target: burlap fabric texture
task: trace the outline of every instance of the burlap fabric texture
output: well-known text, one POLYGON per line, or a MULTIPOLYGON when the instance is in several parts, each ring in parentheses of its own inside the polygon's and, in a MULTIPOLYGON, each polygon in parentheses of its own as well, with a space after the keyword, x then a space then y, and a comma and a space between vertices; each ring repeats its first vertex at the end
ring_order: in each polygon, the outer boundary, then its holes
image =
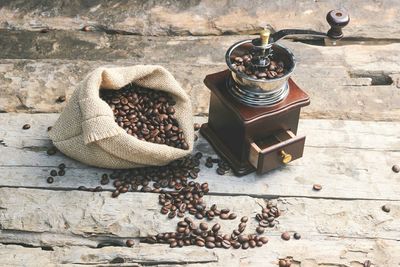
POLYGON ((56 123, 49 132, 50 137, 57 148, 66 155, 89 165, 107 168, 130 168, 153 165, 163 165, 189 154, 193 148, 193 140, 194 134, 192 109, 189 97, 171 74, 164 67, 152 65, 138 65, 127 67, 100 67, 91 72, 79 85, 71 97, 56 123), (99 88, 118 90, 131 82, 142 87, 169 92, 174 98, 177 103, 174 107, 176 111, 175 115, 189 146, 189 151, 161 144, 152 143, 140 140, 126 133, 124 129, 118 126, 114 119, 114 115, 109 105, 99 97, 99 88))

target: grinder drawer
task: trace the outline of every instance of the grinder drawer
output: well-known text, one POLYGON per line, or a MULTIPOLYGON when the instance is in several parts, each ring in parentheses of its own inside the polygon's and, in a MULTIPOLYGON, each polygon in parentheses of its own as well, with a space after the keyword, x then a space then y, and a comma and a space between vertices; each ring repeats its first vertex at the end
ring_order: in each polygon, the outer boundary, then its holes
POLYGON ((302 157, 304 148, 305 140, 305 136, 298 137, 289 130, 278 132, 265 139, 251 142, 250 145, 249 158, 249 162, 257 169, 257 173, 260 174, 271 170, 283 165, 287 164, 292 161, 301 157, 302 157))

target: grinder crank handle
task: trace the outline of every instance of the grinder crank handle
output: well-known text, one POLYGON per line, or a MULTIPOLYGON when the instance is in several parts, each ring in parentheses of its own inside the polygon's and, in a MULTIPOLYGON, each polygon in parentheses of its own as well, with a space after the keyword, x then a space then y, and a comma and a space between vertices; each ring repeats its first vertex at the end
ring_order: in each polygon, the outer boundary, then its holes
POLYGON ((347 11, 341 10, 331 10, 326 17, 327 21, 331 27, 327 33, 320 32, 311 30, 293 29, 284 29, 271 34, 269 40, 269 44, 274 43, 286 37, 296 35, 314 36, 321 37, 328 37, 332 39, 341 39, 343 36, 342 28, 346 26, 350 22, 350 18, 347 11))

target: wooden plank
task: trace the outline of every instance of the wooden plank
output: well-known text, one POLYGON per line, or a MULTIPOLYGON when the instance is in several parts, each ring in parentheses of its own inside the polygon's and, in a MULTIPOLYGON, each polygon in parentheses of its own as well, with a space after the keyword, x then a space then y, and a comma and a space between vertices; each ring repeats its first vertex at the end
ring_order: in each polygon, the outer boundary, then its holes
MULTIPOLYGON (((231 174, 220 176, 216 174, 215 169, 206 168, 202 158, 201 171, 198 180, 202 182, 208 181, 211 194, 248 195, 266 197, 289 196, 302 196, 319 198, 400 200, 398 174, 392 172, 391 167, 400 161, 399 123, 393 122, 367 122, 328 120, 301 120, 300 125, 300 134, 307 135, 304 157, 282 168, 261 176, 252 174, 239 179, 231 174), (321 183, 324 189, 318 192, 311 190, 314 183, 321 183)), ((81 185, 93 188, 98 185, 101 174, 109 171, 96 168, 91 168, 66 157, 59 153, 49 157, 45 151, 52 145, 47 136, 47 127, 53 124, 57 118, 58 114, 0 114, 0 124, 4 126, 0 131, 0 139, 4 141, 0 147, 0 180, 1 186, 14 186, 45 188, 75 189, 81 185), (54 184, 49 185, 46 181, 49 171, 64 162, 67 166, 65 177, 56 177, 54 184), (22 130, 22 124, 29 123, 33 126, 28 130, 22 130)), ((195 150, 203 152, 205 156, 210 155, 215 156, 214 152, 205 140, 201 137, 196 143, 195 150)), ((207 119, 198 117, 199 123, 207 119)), ((109 185, 104 188, 109 190, 113 188, 109 185)))
POLYGON ((316 246, 315 241, 303 240, 285 242, 272 237, 267 245, 261 248, 242 250, 229 250, 217 249, 211 250, 195 247, 189 247, 169 249, 167 245, 151 245, 143 244, 137 245, 132 248, 114 247, 106 247, 99 249, 94 249, 82 247, 54 247, 52 251, 45 251, 38 248, 29 248, 13 245, 0 245, 0 258, 5 266, 60 266, 80 266, 84 265, 103 266, 116 266, 110 262, 123 262, 117 266, 139 266, 149 264, 156 266, 187 266, 191 267, 208 266, 230 266, 234 267, 245 266, 278 266, 279 259, 293 257, 293 266, 321 267, 340 266, 347 266, 356 267, 361 266, 366 260, 370 260, 375 266, 398 266, 400 262, 399 253, 399 242, 378 240, 348 240, 332 239, 324 240, 316 246))
MULTIPOLYGON (((158 194, 148 193, 126 193, 115 199, 111 197, 109 192, 57 191, 38 189, 8 188, 0 188, 0 220, 1 228, 0 243, 21 243, 38 246, 49 246, 82 245, 96 247, 109 238, 123 244, 123 238, 142 238, 162 232, 168 232, 175 231, 179 218, 169 219, 164 215, 160 213, 160 206, 158 202, 158 194), (78 238, 84 237, 89 239, 82 242, 78 238)), ((383 212, 381 206, 388 203, 384 201, 356 200, 350 202, 338 200, 286 197, 275 200, 283 215, 279 217, 277 226, 266 231, 266 235, 279 237, 283 231, 287 231, 291 233, 300 232, 306 240, 323 239, 327 237, 344 238, 400 240, 400 227, 397 221, 400 211, 400 201, 392 201, 388 204, 391 209, 390 213, 383 212)), ((255 216, 265 204, 264 199, 241 196, 212 196, 208 195, 203 198, 210 207, 213 203, 222 208, 228 208, 233 212, 237 213, 238 218, 234 220, 222 220, 217 218, 208 224, 220 222, 222 233, 230 233, 236 229, 242 215, 250 218, 244 233, 253 234, 258 223, 255 216)))
MULTIPOLYGON (((52 191, 48 190, 0 188, 0 244, 20 244, 47 247, 54 251, 0 245, 0 258, 11 266, 18 265, 20 260, 30 260, 41 265, 45 257, 49 262, 45 264, 105 264, 118 260, 127 263, 152 264, 208 264, 212 266, 258 266, 262 263, 276 265, 279 258, 292 257, 297 264, 307 266, 357 266, 369 258, 376 266, 396 266, 400 261, 399 254, 395 253, 400 247, 400 230, 396 219, 400 213, 400 201, 390 202, 391 213, 383 213, 380 207, 384 202, 361 200, 357 201, 321 200, 302 198, 281 198, 276 201, 283 212, 275 229, 268 230, 266 234, 270 240, 268 244, 261 248, 245 250, 229 250, 217 249, 211 250, 195 247, 171 249, 166 245, 151 245, 140 243, 137 237, 173 230, 178 219, 169 220, 158 212, 157 194, 145 193, 127 193, 114 200, 107 192, 97 193, 74 191, 52 191), (96 243, 118 239, 122 246, 126 238, 136 238, 136 245, 132 248, 113 246, 94 249, 96 243), (279 236, 282 231, 299 232, 303 235, 301 240, 282 241, 279 236), (20 253, 29 253, 21 258, 20 253), (35 254, 38 260, 30 257, 35 254), (73 236, 77 242, 71 242, 73 236), (16 257, 19 261, 11 261, 16 257), (82 240, 80 244, 78 237, 82 240)), ((206 203, 215 203, 221 207, 228 207, 236 213, 250 217, 246 233, 252 233, 256 224, 254 217, 265 200, 248 197, 205 196, 206 203)), ((239 219, 232 221, 219 221, 223 232, 235 229, 239 219)))
MULTIPOLYGON (((252 36, 194 37, 178 37, 174 38, 158 37, 110 36, 98 33, 53 32, 48 35, 38 33, 12 32, 0 35, 0 63, 0 111, 13 112, 60 112, 65 104, 58 104, 54 101, 61 95, 70 96, 80 80, 91 70, 101 65, 161 64, 171 71, 191 97, 193 104, 193 109, 196 114, 208 113, 209 92, 203 83, 204 76, 225 69, 224 56, 226 50, 232 43, 252 36), (180 51, 179 56, 175 56, 175 51, 180 51), (21 43, 17 47, 12 43, 21 43)), ((304 118, 322 118, 366 120, 398 120, 400 113, 399 71, 400 67, 400 44, 364 46, 360 45, 331 47, 310 46, 302 43, 282 42, 294 51, 299 63, 292 78, 311 95, 311 105, 302 110, 304 118), (383 66, 380 62, 386 62, 383 66)))
MULTIPOLYGON (((345 8, 351 13, 351 23, 345 30, 345 35, 366 38, 386 38, 399 39, 399 23, 396 16, 399 12, 399 6, 397 0, 384 0, 377 2, 367 2, 360 0, 339 2, 332 0, 321 1, 293 0, 285 0, 274 3, 259 1, 251 5, 243 1, 233 1, 217 3, 204 0, 187 2, 176 1, 172 3, 167 1, 147 2, 139 2, 133 5, 129 2, 109 1, 72 2, 67 5, 61 5, 56 2, 44 3, 39 0, 35 0, 27 2, 3 1, 1 5, 0 27, 8 29, 26 29, 33 30, 44 28, 75 30, 85 25, 99 25, 103 27, 118 30, 122 33, 145 35, 212 35, 246 33, 256 31, 270 23, 275 29, 292 28, 302 28, 319 30, 325 32, 330 28, 325 19, 325 13, 334 8, 345 8)), ((114 31, 109 33, 119 33, 114 31)))

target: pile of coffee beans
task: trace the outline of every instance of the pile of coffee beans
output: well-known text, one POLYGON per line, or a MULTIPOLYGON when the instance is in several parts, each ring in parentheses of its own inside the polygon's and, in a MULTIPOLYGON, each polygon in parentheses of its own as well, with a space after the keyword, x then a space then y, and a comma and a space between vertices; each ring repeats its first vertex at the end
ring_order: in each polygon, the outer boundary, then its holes
POLYGON ((280 259, 278 264, 279 266, 280 267, 290 267, 292 263, 292 259, 287 257, 288 258, 282 259, 280 259))
POLYGON ((223 248, 227 249, 232 248, 237 249, 241 248, 244 249, 260 247, 268 242, 268 238, 264 236, 260 236, 253 234, 246 235, 242 233, 246 227, 247 217, 243 217, 239 226, 239 230, 235 230, 230 234, 225 234, 221 233, 221 226, 217 223, 209 227, 208 223, 202 222, 198 225, 190 218, 187 217, 183 220, 178 222, 176 232, 172 232, 162 233, 146 238, 145 242, 152 243, 168 243, 171 248, 195 245, 195 246, 204 247, 211 249, 216 248, 223 248))
POLYGON ((218 166, 217 170, 216 168, 216 173, 220 175, 224 175, 224 174, 228 173, 231 168, 227 162, 221 159, 217 158, 208 157, 206 160, 205 166, 208 168, 212 168, 215 162, 218 166))
POLYGON ((275 204, 270 201, 268 201, 265 207, 261 209, 261 213, 257 213, 255 217, 256 219, 259 223, 259 225, 256 230, 259 233, 263 233, 265 228, 269 227, 271 228, 275 226, 276 224, 276 218, 277 218, 281 215, 281 211, 278 209, 277 204, 275 204))
POLYGON ((114 114, 115 122, 129 134, 141 140, 154 143, 167 145, 186 150, 190 148, 184 136, 183 131, 179 126, 178 122, 175 117, 175 110, 174 106, 176 103, 170 94, 160 91, 143 88, 130 84, 119 90, 100 90, 100 96, 111 108, 114 114))
MULTIPOLYGON (((162 193, 164 189, 174 190, 178 191, 182 189, 182 192, 188 189, 185 187, 190 187, 188 179, 196 179, 200 170, 199 165, 202 154, 199 152, 194 155, 190 155, 180 159, 176 160, 165 166, 156 166, 133 169, 125 170, 115 170, 109 175, 105 174, 104 173, 100 182, 106 184, 108 179, 112 179, 115 189, 111 197, 118 197, 121 193, 125 193, 129 191, 136 191, 147 192, 162 193)), ((208 192, 208 188, 202 185, 201 189, 208 192)))
POLYGON ((253 55, 247 54, 241 57, 239 56, 233 58, 232 67, 238 71, 243 73, 249 76, 250 78, 264 80, 270 79, 279 78, 285 75, 285 67, 282 61, 271 60, 269 65, 265 68, 256 67, 252 62, 253 55))

